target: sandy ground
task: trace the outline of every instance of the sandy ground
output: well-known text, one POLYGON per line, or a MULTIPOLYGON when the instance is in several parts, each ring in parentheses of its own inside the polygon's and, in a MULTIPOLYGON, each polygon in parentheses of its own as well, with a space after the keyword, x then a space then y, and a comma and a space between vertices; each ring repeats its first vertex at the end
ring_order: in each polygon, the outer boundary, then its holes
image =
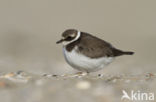
MULTIPOLYGON (((128 99, 124 99, 120 100, 123 94, 122 92, 123 90, 129 93, 133 90, 133 91, 138 92, 146 92, 148 93, 155 92, 156 90, 154 90, 156 82, 155 80, 156 76, 156 74, 150 73, 139 75, 106 75, 100 74, 81 76, 82 75, 75 76, 75 73, 74 75, 68 74, 62 76, 58 75, 59 76, 48 74, 38 75, 34 75, 24 72, 20 71, 18 72, 1 74, 0 79, 0 91, 1 89, 0 96, 2 100, 3 98, 3 102, 35 102, 81 102, 132 102, 128 99)), ((137 102, 137 100, 134 100, 134 102, 137 102)), ((143 100, 140 101, 144 102, 143 100)))
POLYGON ((0 0, 0 11, 1 15, 0 20, 0 101, 5 102, 151 102, 143 100, 141 101, 121 100, 123 90, 129 93, 133 90, 137 92, 139 91, 143 93, 145 92, 149 93, 151 92, 156 94, 156 89, 155 87, 156 83, 155 79, 156 69, 156 48, 155 46, 156 42, 155 37, 156 39, 156 7, 155 5, 156 1, 152 0, 113 0, 105 1, 107 0, 95 1, 85 0, 81 1, 67 0, 61 1, 57 0, 0 0), (83 77, 68 77, 64 76, 60 77, 52 76, 50 75, 60 75, 76 73, 77 71, 70 67, 65 61, 62 52, 62 45, 56 45, 56 41, 60 39, 62 32, 68 28, 75 28, 83 31, 88 32, 109 42, 119 49, 127 50, 136 52, 133 56, 124 56, 116 58, 114 62, 102 70, 83 77), (101 76, 97 75, 101 74, 101 76))

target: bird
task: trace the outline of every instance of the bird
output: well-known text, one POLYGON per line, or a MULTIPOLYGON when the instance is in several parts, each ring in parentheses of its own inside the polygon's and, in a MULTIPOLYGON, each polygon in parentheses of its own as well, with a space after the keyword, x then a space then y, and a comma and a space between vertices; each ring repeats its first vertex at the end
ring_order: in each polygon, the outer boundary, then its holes
POLYGON ((65 59, 67 63, 75 69, 81 72, 85 72, 87 73, 94 72, 98 71, 102 69, 112 62, 116 57, 124 55, 132 55, 135 53, 131 51, 125 51, 118 49, 113 46, 108 42, 101 39, 89 33, 80 31, 76 29, 66 29, 62 34, 62 38, 58 41, 55 43, 58 44, 62 43, 63 47, 63 54, 65 59))

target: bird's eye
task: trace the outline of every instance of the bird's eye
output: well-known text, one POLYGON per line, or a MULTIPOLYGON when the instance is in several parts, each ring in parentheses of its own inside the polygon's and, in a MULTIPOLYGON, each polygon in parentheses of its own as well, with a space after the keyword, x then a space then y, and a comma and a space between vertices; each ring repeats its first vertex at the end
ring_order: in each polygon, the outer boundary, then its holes
POLYGON ((70 41, 74 38, 70 36, 69 36, 64 40, 69 41, 70 41))

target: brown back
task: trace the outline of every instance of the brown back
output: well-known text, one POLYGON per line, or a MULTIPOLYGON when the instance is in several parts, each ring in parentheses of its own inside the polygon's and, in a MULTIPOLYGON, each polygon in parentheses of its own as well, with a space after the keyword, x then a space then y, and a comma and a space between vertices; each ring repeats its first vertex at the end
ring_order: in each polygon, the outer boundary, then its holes
POLYGON ((81 37, 76 41, 66 46, 66 49, 69 51, 71 51, 76 45, 78 48, 77 52, 80 53, 81 53, 91 58, 97 58, 107 56, 112 56, 113 54, 112 50, 113 46, 112 48, 111 44, 107 43, 107 42, 96 37, 84 32, 81 32, 81 37))

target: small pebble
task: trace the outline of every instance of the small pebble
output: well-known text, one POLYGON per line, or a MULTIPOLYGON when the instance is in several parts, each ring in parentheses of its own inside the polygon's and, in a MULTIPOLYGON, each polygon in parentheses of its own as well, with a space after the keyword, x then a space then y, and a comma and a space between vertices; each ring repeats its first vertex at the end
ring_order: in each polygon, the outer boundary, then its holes
POLYGON ((58 75, 54 75, 56 74, 52 75, 54 77, 58 77, 58 75))
POLYGON ((76 88, 83 90, 89 89, 91 87, 91 83, 88 81, 81 81, 76 84, 76 88))
POLYGON ((98 74, 98 77, 104 76, 102 74, 98 74))
POLYGON ((20 70, 21 71, 17 71, 17 74, 21 74, 24 73, 24 72, 20 70))
POLYGON ((6 74, 5 73, 4 78, 9 78, 15 76, 15 75, 12 71, 11 73, 6 74))

